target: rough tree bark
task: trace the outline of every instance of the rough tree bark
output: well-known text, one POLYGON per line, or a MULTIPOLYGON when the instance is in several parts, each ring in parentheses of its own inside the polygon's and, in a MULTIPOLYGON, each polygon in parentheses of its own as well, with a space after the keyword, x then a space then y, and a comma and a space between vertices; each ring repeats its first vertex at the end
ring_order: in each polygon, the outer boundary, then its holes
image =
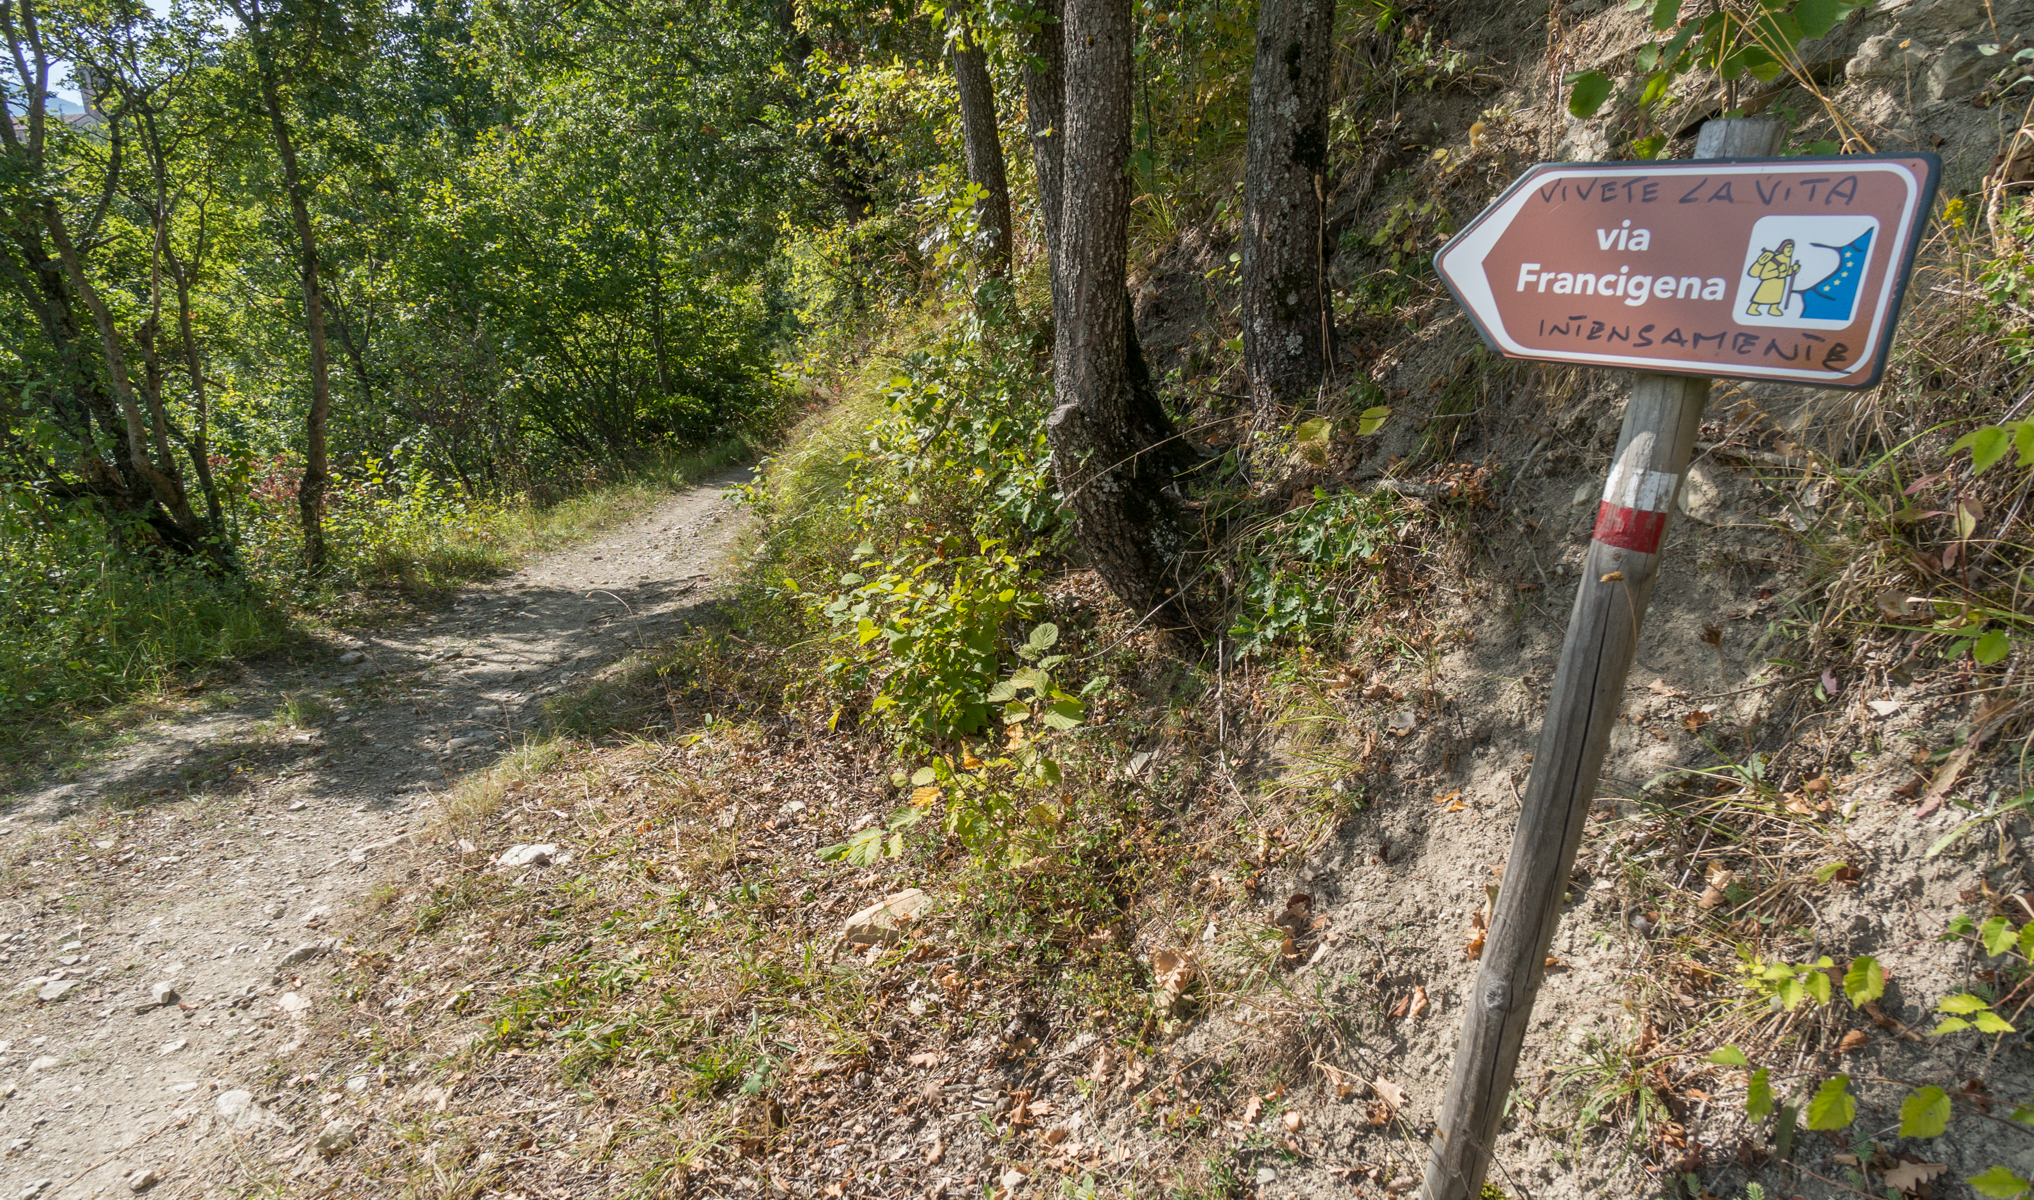
POLYGON ((951 45, 952 66, 956 79, 968 178, 988 194, 975 205, 976 218, 987 240, 983 258, 984 267, 993 277, 1006 275, 1010 261, 1012 221, 1004 155, 1001 146, 993 86, 987 68, 986 55, 975 38, 971 27, 964 21, 956 28, 951 45))
POLYGON ((1049 269, 1057 275, 1057 248, 1062 223, 1065 89, 1064 0, 1041 0, 1037 27, 1027 40, 1024 70, 1028 132, 1030 137, 1049 269))
POLYGON ((1251 391, 1253 435, 1263 436, 1283 423, 1291 408, 1317 395, 1332 354, 1326 304, 1321 219, 1325 193, 1328 81, 1332 57, 1335 0, 1265 0, 1260 4, 1251 88, 1243 222, 1241 314, 1245 363, 1251 391))
POLYGON ((1129 181, 1132 33, 1130 0, 1071 0, 1065 16, 1066 94, 1079 98, 1065 114, 1062 219, 1058 269, 1053 272, 1056 406, 1046 423, 1057 479, 1076 515, 1076 532, 1087 559, 1134 614, 1184 645, 1198 642, 1199 623, 1183 565, 1192 541, 1188 515, 1168 487, 1174 472, 1160 461, 1180 441, 1152 391, 1135 342, 1125 285, 1129 181))
POLYGON ((322 522, 322 500, 329 477, 326 443, 326 430, 330 405, 329 368, 319 274, 319 256, 293 140, 280 96, 279 72, 269 40, 272 34, 263 27, 260 0, 232 0, 233 9, 248 33, 255 60, 258 87, 271 127, 299 246, 299 270, 306 325, 312 397, 306 420, 305 469, 299 492, 299 517, 305 539, 304 566, 314 574, 324 568, 326 552, 322 522))

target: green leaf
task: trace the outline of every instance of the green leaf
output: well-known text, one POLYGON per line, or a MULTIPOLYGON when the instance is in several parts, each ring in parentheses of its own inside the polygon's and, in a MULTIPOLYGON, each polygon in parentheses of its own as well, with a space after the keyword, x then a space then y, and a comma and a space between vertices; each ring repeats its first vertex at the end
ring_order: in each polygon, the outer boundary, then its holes
POLYGON ((1568 107, 1571 114, 1580 119, 1587 119, 1594 116, 1611 94, 1613 87, 1612 81, 1599 71, 1591 70, 1570 77, 1571 91, 1568 107))
POLYGON ((1973 1022, 1980 1031, 1990 1033, 2010 1033, 2015 1031, 2011 1024, 1994 1012, 1988 1010, 1977 1014, 1973 1018, 1973 1022))
POLYGON ((1927 1086, 1910 1093, 1901 1106, 1900 1136, 1930 1138, 1938 1136, 1943 1133, 1952 1114, 1952 1103, 1941 1087, 1927 1086))
POLYGON ((1080 700, 1070 698, 1059 700, 1050 705, 1042 715, 1042 719, 1049 727, 1064 731, 1077 727, 1085 713, 1085 706, 1080 700))
POLYGON ((1849 1076, 1840 1074, 1822 1083, 1808 1103, 1806 1127, 1811 1130, 1825 1131, 1844 1128, 1854 1121, 1856 1108, 1855 1100, 1848 1092, 1849 1076))
POLYGON ((2003 1166, 1994 1165, 1983 1173, 1966 1179, 1967 1183, 1981 1195, 1998 1200, 2010 1200, 2021 1195, 2034 1185, 2003 1166))
POLYGON ((1654 29, 1660 31, 1672 29, 1677 22, 1682 0, 1655 0, 1651 14, 1651 22, 1654 29))
POLYGON ((1746 1113, 1754 1120, 1761 1119, 1774 1111, 1775 1100, 1770 1085, 1767 1068, 1759 1068, 1749 1081, 1746 1104, 1746 1113))
POLYGON ((816 852, 821 861, 834 861, 844 856, 850 848, 846 842, 822 847, 816 852))
POLYGON ((1710 1053, 1706 1060, 1711 1064, 1746 1068, 1750 1066, 1749 1061, 1740 1049, 1734 1045, 1726 1045, 1710 1053))
POLYGON ((1974 644, 1971 651, 1973 659, 1981 665, 1991 665, 2003 659, 2010 650, 2010 642, 2005 631, 1999 628, 1995 628, 1989 631, 1974 644))
POLYGON ((1945 998, 1939 1002, 1935 1011, 1954 1014, 1965 1015, 1989 1009, 1989 1005, 1981 998, 1972 994, 1964 993, 1945 998))
POLYGON ((936 769, 930 766, 926 766, 919 769, 911 775, 910 782, 915 787, 929 786, 937 781, 938 777, 936 769))
POLYGON ((1961 1018, 1952 1017, 1939 1022, 1931 1031, 1931 1035, 1938 1036, 1961 1031, 1971 1027, 1970 1022, 1966 1021, 1961 1018))
POLYGON ((1332 423, 1325 418, 1317 417, 1301 423, 1297 428, 1295 434, 1297 442, 1301 444, 1314 443, 1328 443, 1332 434, 1332 423))
POLYGON ((1809 995, 1813 997, 1817 1003, 1825 1005, 1829 1003, 1832 992, 1829 975, 1821 970, 1809 970, 1806 975, 1804 981, 1805 988, 1809 995))
POLYGON ((2034 923, 2023 927, 2017 940, 2017 948, 2021 956, 2034 958, 2034 923))
POLYGON ((1359 436, 1370 436, 1376 434, 1390 414, 1391 410, 1388 406, 1373 406, 1363 411, 1359 416, 1358 432, 1359 436))
POLYGON ((2014 424, 2014 445, 2017 452, 2016 466, 2024 467, 2034 465, 2034 421, 2022 421, 2014 424))
POLYGON ((1806 40, 1819 39, 1827 35, 1844 14, 1847 7, 1839 0, 1801 0, 1794 10, 1794 15, 1806 40))
POLYGON ((1947 923, 1944 935, 1941 940, 1953 940, 1961 936, 1973 932, 1976 927, 1974 920, 1968 914, 1958 914, 1947 923))
POLYGON ((1027 640, 1028 645, 1039 651, 1048 649, 1055 645, 1059 639, 1060 631, 1055 623, 1046 622, 1034 627, 1027 640))
POLYGON ((1967 448, 1971 450, 1973 470, 1982 473, 2000 460, 2013 446, 2013 434, 2002 426, 1985 426, 1971 432, 1952 444, 1948 453, 1953 455, 1956 451, 1967 448))
POLYGON ((1827 883, 1847 867, 1847 863, 1839 861, 1831 863, 1817 869, 1814 874, 1815 879, 1820 883, 1827 883))
POLYGON ((1878 999, 1884 994, 1884 975, 1882 966, 1871 956, 1863 955, 1853 960, 1843 979, 1844 992, 1853 1005, 1859 1006, 1878 999))
POLYGON ((1995 956, 2004 953, 2018 944, 2018 933, 2007 919, 2001 916, 1988 919, 1980 928, 1980 937, 1989 956, 1995 956))
POLYGON ((1011 680, 1003 680, 994 685, 987 693, 985 698, 989 703, 1002 704, 1013 700, 1016 694, 1016 685, 1011 680))
POLYGON ((1777 1156, 1784 1161, 1790 1157, 1799 1116, 1798 1106, 1788 1105, 1781 1108, 1774 1129, 1774 1142, 1777 1156))

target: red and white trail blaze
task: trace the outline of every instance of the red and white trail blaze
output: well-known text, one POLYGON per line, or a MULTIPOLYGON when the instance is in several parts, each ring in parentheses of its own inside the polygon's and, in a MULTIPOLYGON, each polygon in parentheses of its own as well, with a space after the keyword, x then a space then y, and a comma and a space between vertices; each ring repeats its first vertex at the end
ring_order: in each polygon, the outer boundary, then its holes
POLYGON ((1655 435, 1644 431, 1633 438, 1611 471, 1599 508, 1592 539, 1615 548, 1649 554, 1657 553, 1669 512, 1675 499, 1680 476, 1648 469, 1654 457, 1655 435))

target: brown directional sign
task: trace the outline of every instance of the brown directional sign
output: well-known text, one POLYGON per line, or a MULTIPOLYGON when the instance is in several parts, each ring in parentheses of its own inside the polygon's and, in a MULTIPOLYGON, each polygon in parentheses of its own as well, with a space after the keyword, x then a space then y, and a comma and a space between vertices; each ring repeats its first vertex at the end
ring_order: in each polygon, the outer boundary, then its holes
POLYGON ((1830 388, 1865 388, 1877 383, 1941 165, 1934 154, 1784 159, 1545 164, 1530 169, 1436 255, 1436 267, 1494 351, 1510 357, 1717 377, 1777 380, 1830 388))

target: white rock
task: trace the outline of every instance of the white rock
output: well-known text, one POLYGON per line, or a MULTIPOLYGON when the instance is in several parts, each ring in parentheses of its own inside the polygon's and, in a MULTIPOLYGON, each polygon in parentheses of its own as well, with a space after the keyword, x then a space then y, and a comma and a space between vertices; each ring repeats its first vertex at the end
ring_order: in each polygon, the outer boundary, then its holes
POLYGON ((44 1191, 51 1187, 54 1181, 47 1178, 28 1183, 18 1194, 21 1200, 30 1200, 41 1195, 44 1191))
POLYGON ((496 860, 498 864, 507 867, 517 867, 549 864, 558 854, 558 846, 553 843, 539 843, 537 844, 520 844, 513 846, 496 860))
POLYGON ((266 1108, 255 1102, 251 1093, 240 1089, 220 1093, 215 1100, 215 1106, 221 1120, 229 1129, 243 1133, 252 1132, 266 1126, 280 1126, 283 1122, 266 1108))
POLYGON ((922 890, 913 888, 895 894, 847 918, 843 924, 841 938, 846 944, 859 948, 877 944, 890 945, 898 941, 912 924, 931 908, 932 900, 922 890))
POLYGON ((327 952, 332 944, 330 940, 316 942, 309 942, 298 945, 285 955, 278 966, 278 973, 283 969, 309 960, 327 952))
POLYGON ((365 661, 367 656, 358 650, 347 652, 339 656, 337 661, 340 665, 349 666, 365 661))
POLYGON ((343 1118, 335 1118, 324 1126, 316 1140, 317 1151, 321 1156, 331 1157, 351 1146, 358 1135, 358 1124, 343 1118))
POLYGON ((1899 712, 1902 706, 1901 702, 1896 700, 1875 700, 1868 701, 1868 705, 1879 717, 1889 717, 1899 712))
POLYGON ((183 1050, 188 1044, 188 1039, 179 1038, 162 1044, 158 1051, 158 1055, 168 1055, 183 1050))
POLYGON ((287 902, 279 900, 269 905, 264 911, 265 919, 273 921, 281 918, 287 912, 287 902))
POLYGON ((294 1019, 303 1019, 313 1004, 309 998, 297 992, 289 991, 278 997, 277 1006, 284 1013, 294 1019))
POLYGON ((50 1069, 58 1065, 61 1061, 57 1056, 44 1055, 38 1057, 29 1063, 28 1068, 29 1072, 38 1072, 50 1069))
POLYGON ((308 927, 315 927, 332 917, 330 905, 318 905, 306 912, 301 919, 301 923, 308 927))
POLYGON ((167 981, 161 981, 152 985, 150 993, 152 1001, 158 1006, 174 1004, 180 1000, 180 996, 172 984, 167 981))
POLYGON ((60 1000, 73 990, 83 985, 84 980, 70 979, 57 979, 44 984, 37 992, 38 1001, 52 1002, 60 1000))
POLYGON ((160 1180, 160 1176, 155 1170, 148 1168, 138 1168, 127 1176, 124 1181, 132 1192, 138 1193, 146 1191, 153 1186, 160 1180))
POLYGON ((344 1085, 346 1090, 355 1094, 364 1093, 369 1086, 371 1081, 367 1075, 356 1075, 348 1079, 344 1085))

